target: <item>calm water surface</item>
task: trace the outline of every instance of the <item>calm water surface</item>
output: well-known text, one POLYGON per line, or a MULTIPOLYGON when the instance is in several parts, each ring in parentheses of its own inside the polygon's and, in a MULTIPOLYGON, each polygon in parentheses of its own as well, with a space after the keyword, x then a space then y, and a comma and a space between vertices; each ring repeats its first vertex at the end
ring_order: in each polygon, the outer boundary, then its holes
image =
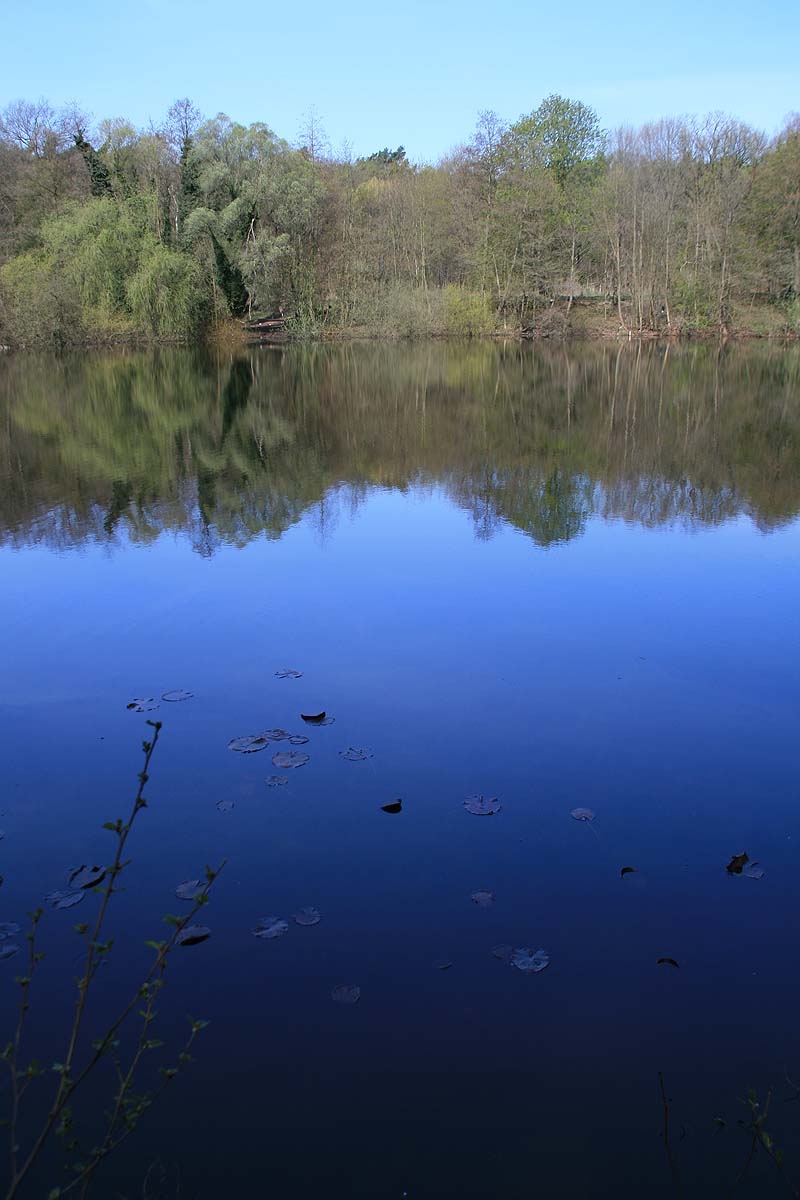
MULTIPOLYGON (((660 1070, 667 1078, 676 1158, 689 1196, 725 1196, 748 1155, 741 1096, 774 1090, 769 1129, 800 1180, 800 1110, 785 1074, 800 1082, 798 916, 800 910, 798 744, 800 553, 800 357, 796 350, 466 347, 429 345, 267 349, 231 358, 178 350, 0 361, 0 709, 3 749, 0 920, 18 921, 77 864, 107 860, 110 837, 100 825, 128 811, 147 719, 126 709, 131 698, 186 687, 195 698, 154 712, 164 723, 124 892, 115 903, 113 960, 99 977, 92 1022, 126 998, 180 882, 227 855, 207 917, 212 939, 176 957, 157 1032, 175 1046, 188 1013, 209 1019, 193 1065, 97 1184, 101 1197, 213 1198, 656 1197, 673 1194, 661 1133, 660 1070), (308 764, 271 789, 273 748, 246 757, 227 750, 230 738, 276 726, 310 735, 308 764), (290 916, 306 904, 322 911, 322 923, 261 942, 250 933, 259 916, 290 916), (496 943, 547 949, 551 966, 529 977, 491 957, 496 943), (744 850, 766 870, 763 879, 727 876, 725 863, 744 850), (504 806, 490 819, 469 815, 462 800, 481 791, 504 806), (342 981, 362 987, 356 1007, 333 1004, 330 990, 342 981), (299 713, 327 709, 335 724, 304 729, 299 713), (576 805, 595 810, 591 826, 569 818, 576 805), (470 902, 477 888, 496 893, 489 909, 470 902), (348 746, 370 748, 367 762, 345 761, 348 746), (380 811, 402 797, 402 814, 380 811)), ((32 1011, 29 1053, 47 1063, 61 1057, 79 946, 71 927, 98 903, 92 896, 76 911, 46 913, 43 963, 32 1011)), ((736 1195, 782 1195, 773 1166, 762 1153, 736 1195)), ((12 1021, 17 961, 0 962, 1 1041, 12 1021)), ((54 1158, 28 1194, 41 1197, 60 1179, 54 1158)), ((101 1108, 111 1084, 88 1099, 101 1108)))

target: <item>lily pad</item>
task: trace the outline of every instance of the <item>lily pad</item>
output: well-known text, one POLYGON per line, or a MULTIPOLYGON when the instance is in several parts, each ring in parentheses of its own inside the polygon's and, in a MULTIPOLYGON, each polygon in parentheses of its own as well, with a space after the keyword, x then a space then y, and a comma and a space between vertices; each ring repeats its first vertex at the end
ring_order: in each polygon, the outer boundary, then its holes
POLYGON ((657 965, 661 964, 670 965, 675 969, 679 969, 679 964, 674 958, 668 957, 662 957, 657 960, 657 965))
POLYGON ((283 752, 277 752, 272 758, 272 762, 274 766, 284 770, 296 769, 305 765, 310 761, 310 756, 300 751, 285 751, 283 752))
POLYGON ((590 822, 594 820, 595 815, 592 809, 582 807, 578 807, 570 811, 570 816, 575 820, 581 822, 590 822))
POLYGON ((176 897, 185 901, 195 901, 203 892, 207 886, 206 882, 199 879, 194 879, 183 881, 175 890, 176 897))
POLYGON ((538 973, 545 969, 550 963, 549 953, 542 949, 534 950, 524 947, 515 949, 511 957, 511 964, 519 970, 525 973, 538 973))
POLYGON ((0 923, 0 941, 4 940, 9 937, 15 935, 20 932, 20 928, 19 924, 11 922, 0 923))
POLYGON ((495 894, 488 890, 478 890, 470 894, 470 899, 477 905, 483 908, 487 908, 494 904, 495 900, 495 894))
POLYGON ((620 875, 624 878, 627 874, 637 873, 637 868, 626 866, 621 869, 620 875))
POLYGON ((218 811, 227 813, 234 809, 235 803, 232 799, 223 799, 218 801, 216 805, 218 811))
POLYGON ((91 888, 100 884, 106 876, 106 869, 103 867, 82 865, 71 871, 68 882, 70 890, 74 890, 91 888))
POLYGON ((504 944, 493 946, 490 952, 493 957, 507 964, 511 962, 514 951, 512 946, 504 944))
POLYGON ((261 736, 268 741, 273 742, 277 742, 285 740, 290 736, 287 731, 280 728, 264 730, 261 736))
POLYGON ((72 908, 82 901, 86 895, 86 890, 58 890, 45 896, 44 900, 54 909, 60 910, 72 908))
POLYGON ((308 744, 310 740, 306 735, 295 734, 289 736, 288 740, 290 745, 295 746, 299 746, 308 744))
POLYGON ((143 713, 153 711, 159 707, 159 701, 153 697, 141 698, 135 698, 126 705, 127 709, 139 713, 143 713))
POLYGON ((188 691, 180 689, 175 689, 162 694, 161 698, 163 701, 172 703, 185 701, 193 697, 194 694, 188 691))
POLYGON ((314 714, 301 713, 301 719, 305 722, 310 724, 319 725, 323 724, 326 720, 327 715, 324 709, 322 712, 314 714))
POLYGON ((346 750, 338 752, 346 761, 357 762, 362 762, 366 761, 373 756, 371 751, 365 747, 354 747, 350 746, 346 750))
POLYGON ((332 989, 331 996, 335 1002, 344 1005, 354 1005, 359 1001, 361 994, 361 990, 358 985, 350 984, 339 984, 332 989))
POLYGON ((264 940, 272 940, 281 937, 287 932, 289 927, 288 922, 280 918, 274 917, 266 917, 258 920, 255 927, 252 932, 255 937, 264 940))
POLYGON ((321 914, 316 908, 308 906, 301 909, 294 915, 294 919, 297 924, 301 926, 308 927, 317 925, 321 920, 321 914))
POLYGON ((402 799, 398 798, 397 800, 388 804, 381 806, 381 810, 389 814, 399 814, 402 810, 402 799))
POLYGON ((502 805, 496 797, 490 798, 485 797, 481 794, 468 796, 463 803, 464 808, 470 813, 474 815, 484 816, 493 815, 501 811, 502 805))
POLYGON ((19 952, 20 948, 18 945, 11 943, 0 944, 0 961, 12 958, 19 952))
POLYGON ((228 749, 236 752, 248 754, 260 751, 266 748, 269 743, 268 738, 262 734, 255 735, 243 735, 232 739, 228 744, 228 749))
POLYGON ((275 672, 276 677, 283 679, 298 679, 302 676, 302 672, 289 668, 284 668, 275 672))
POLYGON ((752 863, 745 867, 743 872, 744 876, 754 879, 762 879, 765 873, 764 869, 760 867, 759 863, 757 861, 753 861, 752 863))
POLYGON ((289 781, 287 776, 272 775, 266 778, 265 781, 266 785, 270 787, 278 787, 287 785, 289 781))
POLYGON ((741 875, 746 864, 750 861, 747 853, 745 852, 733 856, 726 867, 726 871, 730 874, 741 875))
POLYGON ((191 925, 182 930, 177 936, 175 940, 176 945, 187 946, 191 946, 199 944, 207 940, 211 934, 211 930, 207 926, 201 925, 191 925))

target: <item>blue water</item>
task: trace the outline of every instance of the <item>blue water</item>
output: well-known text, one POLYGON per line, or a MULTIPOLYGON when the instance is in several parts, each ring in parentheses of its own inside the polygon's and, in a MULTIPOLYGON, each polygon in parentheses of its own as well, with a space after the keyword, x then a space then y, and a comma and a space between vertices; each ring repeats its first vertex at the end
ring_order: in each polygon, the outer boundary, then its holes
MULTIPOLYGON (((785 1074, 800 1081, 796 915, 800 904, 798 758, 800 548, 799 397, 791 378, 782 397, 781 519, 742 490, 743 467, 712 453, 702 464, 675 456, 575 467, 570 456, 583 416, 609 401, 598 385, 608 352, 585 348, 585 395, 548 444, 583 498, 581 523, 567 536, 542 541, 505 515, 494 491, 488 532, 478 490, 464 501, 463 449, 443 435, 434 469, 424 438, 411 445, 389 432, 385 447, 335 452, 318 431, 302 443, 319 380, 298 389, 302 350, 253 358, 266 400, 296 432, 265 472, 320 483, 282 529, 231 535, 183 498, 194 524, 169 516, 194 475, 171 482, 131 469, 135 499, 111 534, 85 512, 106 503, 110 480, 90 456, 37 469, 72 417, 60 411, 45 431, 27 416, 34 402, 14 375, 3 495, 14 500, 0 557, 3 764, 0 917, 17 922, 78 863, 107 861, 112 838, 101 823, 125 815, 135 790, 146 717, 127 710, 130 699, 186 687, 194 698, 148 714, 164 722, 124 884, 111 909, 115 946, 89 1013, 96 1029, 135 986, 165 912, 185 913, 174 886, 227 858, 203 918, 213 930, 207 943, 175 953, 156 1034, 176 1047, 188 1014, 209 1019, 192 1063, 96 1182, 99 1196, 464 1197, 652 1197, 674 1194, 662 1139, 661 1071, 670 1097, 673 1146, 688 1196, 725 1196, 747 1156, 745 1090, 774 1091, 769 1129, 785 1152, 788 1175, 800 1179, 800 1112, 785 1074), (273 749, 247 756, 228 751, 231 737, 277 726, 309 736, 310 761, 279 788, 266 787, 273 749), (713 519, 679 507, 662 520, 645 520, 608 497, 664 484, 712 497, 713 519), (490 956, 496 943, 547 949, 551 966, 529 977, 490 956), (21 517, 12 448, 16 442, 39 495, 21 517), (488 819, 469 815, 462 800, 479 792, 500 798, 503 811, 488 819), (725 863, 744 850, 766 870, 763 879, 728 876, 725 863), (259 942, 250 930, 268 914, 290 920, 285 938, 259 942), (344 981, 362 988, 356 1007, 333 1004, 330 989, 344 981), (290 916, 306 904, 322 911, 320 925, 301 929, 290 916), (306 728, 299 713, 327 710, 335 724, 306 728), (340 757, 350 745, 372 751, 363 764, 340 757), (469 900, 482 887, 497 897, 487 910, 469 900), (576 805, 594 810, 592 825, 570 819, 576 805), (150 505, 146 538, 135 505, 150 505), (276 678, 284 666, 303 672, 299 680, 276 678), (402 797, 402 814, 380 811, 402 797)), ((80 942, 70 928, 97 908, 92 895, 77 910, 47 913, 29 1036, 32 1056, 59 1059, 80 942)), ((751 430, 737 426, 712 438, 734 437, 772 495, 776 472, 751 430)), ((743 1196, 781 1195, 776 1167, 759 1153, 739 1189, 743 1196)), ((741 354, 725 368, 763 416, 757 359, 741 354)), ((536 419, 543 398, 524 384, 541 362, 519 351, 516 403, 536 419)), ((457 385, 447 410, 474 438, 475 386, 457 385)), ((480 466, 493 487, 504 470, 482 408, 480 466)), ((0 1020, 10 1027, 18 961, 0 962, 0 1020)), ((250 490, 253 478, 222 468, 227 503, 250 490)), ((101 1078, 81 1119, 88 1130, 112 1089, 101 1078)), ((346 367, 368 383, 379 364, 357 347, 346 367)), ((43 1163, 31 1196, 59 1183, 57 1155, 43 1163)), ((101 393, 93 420, 114 425, 118 393, 101 393)), ((702 361, 692 386, 705 413, 712 397, 702 361)), ((641 395, 640 427, 654 416, 651 394, 625 362, 641 395)), ((385 411, 392 372, 364 402, 385 411)), ((369 424, 348 409, 340 443, 369 424)), ((326 420, 337 429, 336 393, 323 395, 326 420)), ((487 347, 481 377, 500 369, 487 347)), ((420 403, 398 384, 398 406, 420 403)), ((529 450, 531 471, 552 471, 529 450)), ((202 379, 221 367, 195 365, 202 379)))

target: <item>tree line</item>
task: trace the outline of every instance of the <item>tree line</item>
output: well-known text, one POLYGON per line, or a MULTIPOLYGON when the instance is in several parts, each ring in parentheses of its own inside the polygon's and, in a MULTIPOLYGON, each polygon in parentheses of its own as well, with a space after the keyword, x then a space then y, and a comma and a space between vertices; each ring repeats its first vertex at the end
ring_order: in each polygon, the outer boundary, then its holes
POLYGON ((245 127, 221 114, 206 120, 187 98, 174 103, 162 124, 143 130, 120 118, 92 123, 75 108, 56 110, 45 102, 12 102, 0 116, 0 340, 14 345, 132 338, 190 338, 225 320, 265 315, 283 315, 298 334, 352 331, 388 336, 475 335, 500 331, 543 334, 564 332, 579 310, 593 309, 605 331, 676 334, 741 329, 787 333, 800 331, 800 114, 791 115, 775 138, 723 114, 667 120, 608 133, 590 106, 554 94, 512 124, 484 111, 470 140, 432 165, 411 163, 402 146, 359 158, 330 151, 318 118, 311 116, 297 145, 291 146, 260 121, 245 127))

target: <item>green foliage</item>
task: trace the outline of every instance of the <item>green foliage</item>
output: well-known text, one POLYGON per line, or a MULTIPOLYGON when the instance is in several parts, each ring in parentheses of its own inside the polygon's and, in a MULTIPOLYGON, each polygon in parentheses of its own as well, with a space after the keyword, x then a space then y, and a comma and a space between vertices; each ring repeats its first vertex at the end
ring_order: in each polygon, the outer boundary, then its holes
POLYGON ((183 253, 152 242, 142 255, 138 269, 127 283, 126 293, 132 319, 138 328, 147 330, 157 337, 184 337, 202 327, 207 313, 208 302, 203 292, 200 272, 195 262, 183 253))

